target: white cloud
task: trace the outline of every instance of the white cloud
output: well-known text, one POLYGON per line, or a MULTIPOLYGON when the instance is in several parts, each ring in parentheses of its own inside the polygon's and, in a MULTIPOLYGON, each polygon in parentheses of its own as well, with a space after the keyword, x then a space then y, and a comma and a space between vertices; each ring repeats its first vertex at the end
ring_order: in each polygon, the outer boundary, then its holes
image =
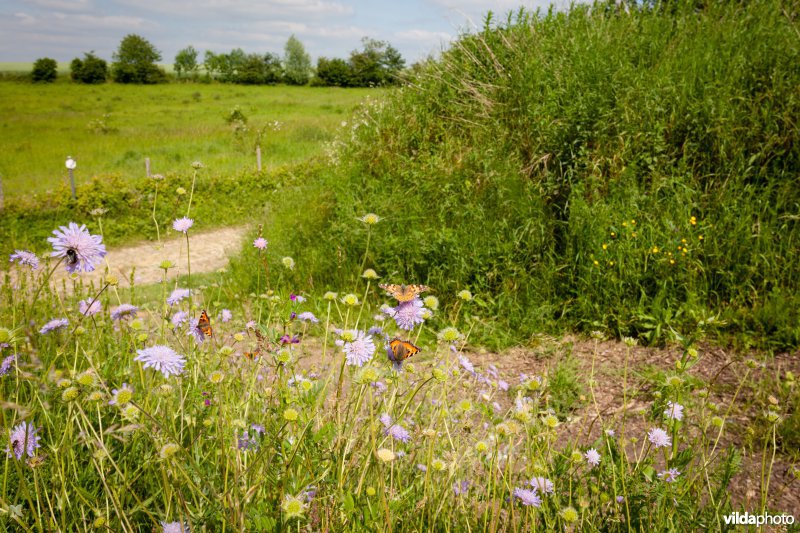
POLYGON ((177 15, 187 19, 236 19, 251 20, 258 17, 302 17, 323 18, 333 16, 346 16, 353 13, 353 8, 338 2, 322 0, 269 0, 256 2, 245 0, 179 0, 166 2, 162 0, 117 0, 119 4, 134 7, 140 10, 163 14, 177 15))
POLYGON ((17 18, 17 23, 21 25, 28 26, 35 25, 36 21, 36 18, 26 13, 22 12, 18 12, 13 15, 17 18))
POLYGON ((28 4, 42 8, 63 11, 87 11, 92 8, 92 4, 90 0, 23 0, 28 4))

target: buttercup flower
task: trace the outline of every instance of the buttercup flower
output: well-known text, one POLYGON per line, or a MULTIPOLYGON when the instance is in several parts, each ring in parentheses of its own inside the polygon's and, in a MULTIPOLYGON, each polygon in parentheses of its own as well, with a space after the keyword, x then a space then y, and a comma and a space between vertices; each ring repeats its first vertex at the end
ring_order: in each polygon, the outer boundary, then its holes
POLYGON ((62 226, 57 230, 53 231, 55 237, 48 238, 54 249, 50 256, 65 259, 66 270, 70 273, 79 272, 90 272, 95 270, 96 266, 107 253, 101 236, 91 235, 85 225, 78 226, 75 222, 70 222, 68 226, 62 226))
POLYGON ((62 329, 69 325, 69 320, 62 318, 58 319, 54 319, 45 324, 40 330, 40 334, 46 334, 52 331, 62 329))
POLYGON ((39 260, 35 253, 23 250, 15 250, 15 253, 10 254, 10 262, 16 262, 22 265, 28 266, 32 269, 35 270, 39 268, 39 260))
POLYGON ((181 217, 183 218, 173 220, 173 230, 186 234, 193 225, 193 219, 186 217, 181 217))
POLYGON ((671 439, 665 430, 658 428, 652 428, 648 433, 648 439, 652 445, 656 448, 666 447, 671 445, 671 439))
POLYGON ((149 348, 137 350, 138 355, 133 359, 144 363, 144 368, 150 367, 161 372, 166 379, 171 375, 178 375, 183 372, 185 361, 184 357, 176 353, 172 348, 162 345, 155 345, 149 348))

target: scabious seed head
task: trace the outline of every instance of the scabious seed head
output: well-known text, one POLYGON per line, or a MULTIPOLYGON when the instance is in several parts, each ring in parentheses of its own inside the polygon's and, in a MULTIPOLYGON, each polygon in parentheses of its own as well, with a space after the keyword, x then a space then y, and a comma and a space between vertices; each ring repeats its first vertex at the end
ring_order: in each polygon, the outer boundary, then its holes
POLYGON ((135 420, 139 414, 139 410, 134 406, 129 404, 122 409, 121 413, 123 417, 129 420, 135 420))
POLYGON ((570 523, 577 521, 579 517, 578 511, 572 507, 566 507, 561 510, 561 515, 565 522, 570 523))
POLYGON ((472 410, 472 403, 471 401, 467 399, 463 399, 458 403, 458 407, 461 411, 466 412, 472 410))
POLYGON ((369 269, 364 270, 363 274, 362 272, 362 277, 366 279, 371 280, 378 279, 379 277, 374 269, 369 268, 369 269))
POLYGON ((295 262, 293 258, 288 256, 281 258, 281 261, 284 267, 290 270, 293 270, 295 266, 295 262))
POLYGON ((381 219, 379 216, 373 213, 368 213, 363 216, 360 219, 362 222, 368 225, 374 225, 378 223, 381 219))
POLYGON ((571 453, 570 457, 571 461, 575 463, 582 463, 584 459, 583 455, 580 451, 576 450, 575 450, 571 453))
POLYGON ((58 380, 56 384, 58 388, 66 388, 70 386, 72 381, 66 378, 62 378, 58 380))
POLYGON ((87 387, 92 386, 96 383, 97 379, 95 373, 91 368, 79 374, 76 380, 80 385, 87 387))
POLYGON ((380 448, 382 449, 377 450, 376 455, 381 461, 386 462, 392 462, 395 458, 395 454, 391 450, 384 448, 380 448))
POLYGON ((214 384, 218 384, 222 382, 224 379, 224 374, 221 370, 216 370, 211 373, 208 378, 210 382, 214 384))
POLYGON ((432 377, 437 381, 441 383, 443 383, 447 380, 447 376, 446 372, 442 369, 437 367, 432 370, 432 377))
POLYGON ((425 428, 422 432, 423 436, 430 438, 432 438, 436 436, 436 432, 434 429, 430 428, 425 428))
POLYGON ((680 377, 676 375, 672 375, 667 378, 666 382, 667 386, 675 388, 678 388, 682 386, 684 382, 684 380, 680 377))
POLYGON ((559 424, 558 418, 555 415, 551 414, 547 414, 542 420, 545 425, 546 426, 551 429, 555 429, 559 424))
POLYGON ((458 341, 461 337, 461 333, 454 327, 447 327, 438 332, 438 337, 442 342, 452 343, 458 341))
POLYGON ((323 295, 323 299, 326 300, 330 301, 335 300, 338 296, 337 292, 328 291, 323 295))
POLYGON ((88 401, 95 402, 100 401, 104 399, 104 394, 100 391, 92 391, 87 397, 88 401))
POLYGON ((357 376, 357 382, 360 384, 366 384, 374 382, 378 380, 380 376, 378 372, 374 367, 370 366, 364 366, 357 376))
POLYGON ((298 420, 299 415, 298 411, 292 408, 287 408, 283 413, 283 417, 286 421, 293 422, 298 420))
POLYGON ((352 293, 349 293, 343 297, 341 301, 346 305, 350 306, 354 306, 360 304, 359 299, 357 295, 352 293))
POLYGON ((160 448, 159 455, 162 460, 166 460, 170 458, 174 455, 180 450, 180 445, 173 443, 168 443, 160 448))
POLYGON ((93 527, 96 529, 106 529, 108 523, 106 518, 103 516, 98 516, 93 522, 93 527))
POLYGON ((436 471, 439 472, 443 471, 446 467, 446 463, 442 460, 437 458, 438 459, 434 459, 431 463, 431 467, 436 471))
POLYGON ((67 402, 75 400, 79 396, 80 390, 76 387, 68 387, 63 391, 61 396, 63 401, 67 402))
POLYGON ((286 520, 302 516, 304 512, 306 504, 299 497, 295 496, 287 495, 282 504, 282 508, 286 516, 286 520))
POLYGON ((375 496, 376 492, 375 488, 371 487, 367 487, 366 492, 367 496, 371 497, 375 496))
POLYGON ((158 267, 161 269, 165 270, 165 271, 175 267, 175 264, 170 260, 165 259, 160 262, 158 267))
POLYGON ((428 295, 423 300, 423 304, 428 308, 434 311, 438 309, 440 303, 437 297, 432 295, 428 295))
POLYGON ((484 453, 488 451, 488 444, 484 441, 478 441, 475 445, 475 451, 479 453, 484 453))
POLYGON ((471 292, 465 289, 460 291, 457 295, 458 298, 464 301, 469 301, 473 300, 473 296, 471 292))

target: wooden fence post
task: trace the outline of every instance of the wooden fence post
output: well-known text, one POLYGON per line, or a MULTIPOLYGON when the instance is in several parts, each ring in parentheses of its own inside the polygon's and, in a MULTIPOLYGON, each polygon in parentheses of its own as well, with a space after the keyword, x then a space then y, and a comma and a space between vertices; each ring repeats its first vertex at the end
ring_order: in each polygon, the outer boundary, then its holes
POLYGON ((2 184, 2 176, 0 176, 0 211, 3 211, 4 207, 4 196, 2 184))
POLYGON ((256 147, 257 164, 257 168, 258 172, 262 172, 262 163, 261 150, 260 145, 256 147))
POLYGON ((149 157, 146 157, 145 160, 146 175, 149 179, 151 176, 150 161, 149 157))

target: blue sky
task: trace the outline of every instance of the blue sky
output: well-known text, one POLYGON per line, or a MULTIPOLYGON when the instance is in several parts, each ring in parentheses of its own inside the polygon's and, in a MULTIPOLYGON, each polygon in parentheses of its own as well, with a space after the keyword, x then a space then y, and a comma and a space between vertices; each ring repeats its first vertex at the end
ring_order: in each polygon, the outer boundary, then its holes
MULTIPOLYGON (((461 32, 481 25, 482 18, 489 9, 500 15, 521 6, 546 9, 551 0, 410 0, 404 1, 331 0, 0 0, 0 61, 32 61, 40 57, 51 57, 59 61, 68 61, 91 50, 107 60, 127 33, 136 33, 148 39, 162 54, 164 63, 172 63, 176 51, 190 44, 200 51, 226 52, 238 47, 248 52, 269 52, 283 54, 283 46, 290 35, 294 34, 302 41, 314 61, 320 56, 347 58, 351 50, 359 48, 362 37, 367 36, 389 42, 399 50, 409 64, 439 51, 461 32)), ((569 4, 564 0, 552 0, 560 8, 569 4)))

